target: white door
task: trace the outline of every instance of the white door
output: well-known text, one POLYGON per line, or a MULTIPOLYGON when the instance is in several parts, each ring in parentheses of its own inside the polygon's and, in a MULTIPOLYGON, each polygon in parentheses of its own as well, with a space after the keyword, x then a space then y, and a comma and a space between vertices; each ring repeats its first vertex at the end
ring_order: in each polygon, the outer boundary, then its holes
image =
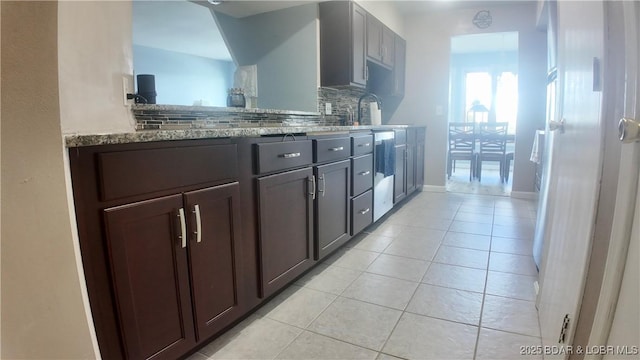
MULTIPOLYGON (((606 350, 606 359, 619 358, 622 353, 634 346, 628 353, 637 352, 640 340, 640 268, 640 142, 623 143, 620 153, 620 165, 618 189, 614 214, 613 229, 605 266, 602 288, 594 318, 594 324, 589 339, 589 344, 607 345, 614 346, 613 351, 606 350)), ((624 74, 620 81, 624 91, 621 95, 622 110, 621 115, 629 120, 640 121, 640 16, 640 2, 608 2, 608 14, 615 14, 616 18, 610 20, 615 23, 623 23, 615 28, 621 33, 616 38, 623 38, 613 55, 624 54, 624 74)), ((600 355, 589 358, 599 359, 600 355)))
POLYGON ((542 341, 544 346, 557 346, 563 321, 566 315, 571 321, 565 343, 570 343, 581 302, 584 286, 584 282, 591 246, 602 172, 603 144, 602 93, 600 87, 602 81, 596 60, 602 60, 604 52, 604 5, 602 1, 557 1, 558 34, 558 50, 559 112, 560 118, 565 120, 564 131, 556 130, 551 137, 553 151, 549 175, 551 187, 547 201, 550 211, 546 220, 543 256, 540 275, 541 287, 538 302, 542 341))
MULTIPOLYGON (((541 272, 541 292, 538 299, 541 330, 544 345, 560 346, 559 339, 563 319, 567 314, 571 320, 564 344, 572 344, 583 295, 597 298, 598 302, 592 328, 588 329, 589 345, 620 345, 628 341, 628 337, 620 338, 620 334, 638 337, 637 254, 630 251, 637 251, 638 222, 636 213, 635 236, 631 232, 639 184, 640 160, 640 143, 628 144, 618 148, 619 164, 617 185, 600 187, 603 148, 611 149, 611 137, 606 143, 591 136, 602 134, 617 123, 617 119, 604 118, 601 113, 610 115, 614 110, 599 111, 603 99, 593 87, 598 87, 598 77, 592 74, 597 67, 592 58, 602 59, 605 6, 610 32, 613 23, 624 23, 624 35, 607 33, 608 60, 624 58, 625 72, 618 83, 608 88, 605 101, 608 107, 614 107, 627 117, 638 119, 638 32, 639 6, 638 2, 612 2, 605 5, 601 2, 558 2, 560 34, 559 39, 559 63, 563 66, 561 87, 565 97, 560 105, 567 123, 564 135, 556 132, 553 170, 554 186, 552 205, 554 212, 545 231, 548 243, 541 272), (601 289, 590 290, 589 294, 583 293, 587 267, 589 262, 593 232, 603 225, 595 224, 596 211, 603 211, 612 197, 615 201, 615 206, 609 246, 601 289), (574 159, 579 164, 570 164, 571 155, 564 153, 570 149, 575 152, 574 159), (616 322, 611 311, 618 304, 623 315, 616 314, 616 322), (567 197, 568 184, 580 187, 567 197), (567 171, 576 171, 576 176, 590 177, 577 181, 567 171), (584 121, 590 124, 573 127, 572 120, 584 121), (580 13, 581 20, 571 19, 571 12, 580 13), (611 101, 611 97, 624 97, 624 101, 611 101), (584 137, 582 145, 577 147, 580 137, 584 137), (625 7, 614 12, 613 6, 625 7), (582 165, 583 169, 566 167, 582 165), (614 325, 608 340, 612 320, 614 325), (588 36, 594 42, 588 45, 588 36), (635 237, 635 243, 628 244, 635 237)), ((564 353, 544 358, 565 358, 564 353)), ((602 355, 586 357, 599 359, 602 355)))

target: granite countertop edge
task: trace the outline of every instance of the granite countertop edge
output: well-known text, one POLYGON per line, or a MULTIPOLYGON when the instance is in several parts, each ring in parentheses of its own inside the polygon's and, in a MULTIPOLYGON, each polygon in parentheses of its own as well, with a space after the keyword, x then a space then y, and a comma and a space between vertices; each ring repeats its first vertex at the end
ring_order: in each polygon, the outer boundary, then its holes
POLYGON ((76 134, 65 135, 65 144, 68 148, 88 146, 150 142, 159 141, 185 140, 215 138, 250 137, 256 137, 268 135, 301 134, 307 134, 333 132, 344 132, 370 130, 387 130, 407 128, 413 125, 392 125, 370 126, 365 125, 361 126, 329 126, 267 127, 227 128, 203 129, 157 130, 146 130, 124 133, 102 134, 88 134, 84 135, 76 134))

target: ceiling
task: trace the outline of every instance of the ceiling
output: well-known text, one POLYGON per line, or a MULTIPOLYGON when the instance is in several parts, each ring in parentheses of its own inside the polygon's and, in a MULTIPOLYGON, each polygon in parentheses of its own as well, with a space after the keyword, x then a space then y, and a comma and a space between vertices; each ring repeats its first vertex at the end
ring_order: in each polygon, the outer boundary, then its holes
MULTIPOLYGON (((133 0, 133 44, 221 60, 231 61, 232 58, 220 33, 209 8, 234 17, 240 18, 319 1, 315 0, 292 0, 280 1, 264 0, 258 1, 230 0, 224 1, 219 5, 212 5, 202 0, 193 1, 181 0, 133 0)), ((452 40, 452 52, 460 53, 517 50, 517 33, 514 35, 494 34, 472 35, 452 40)), ((483 6, 491 6, 511 4, 520 1, 497 1, 475 0, 460 1, 454 0, 428 0, 414 1, 392 0, 402 15, 422 12, 483 6)))

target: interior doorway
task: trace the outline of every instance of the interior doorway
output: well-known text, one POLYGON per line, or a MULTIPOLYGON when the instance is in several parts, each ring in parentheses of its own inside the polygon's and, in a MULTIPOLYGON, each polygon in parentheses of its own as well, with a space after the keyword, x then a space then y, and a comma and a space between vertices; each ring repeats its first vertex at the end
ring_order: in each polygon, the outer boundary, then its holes
POLYGON ((455 36, 451 38, 450 79, 449 138, 447 156, 447 191, 497 195, 510 195, 512 179, 518 99, 518 32, 492 33, 455 36), (466 138, 463 145, 456 139, 461 136, 466 138), (466 129, 461 133, 460 128, 466 129))

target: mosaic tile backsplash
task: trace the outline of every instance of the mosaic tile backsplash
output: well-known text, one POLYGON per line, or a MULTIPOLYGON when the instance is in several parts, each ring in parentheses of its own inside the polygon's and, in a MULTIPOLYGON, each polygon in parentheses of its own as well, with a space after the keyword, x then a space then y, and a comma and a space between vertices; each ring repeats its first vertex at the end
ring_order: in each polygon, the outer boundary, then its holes
MULTIPOLYGON (((227 128, 299 126, 324 126, 351 125, 351 121, 357 120, 357 105, 359 97, 364 94, 364 90, 355 88, 336 89, 330 88, 318 88, 318 113, 310 112, 264 109, 254 109, 194 106, 143 104, 132 105, 132 111, 136 121, 136 130, 168 130, 191 129, 227 128), (326 102, 332 103, 332 114, 327 116, 324 112, 326 102)), ((363 124, 369 124, 368 116, 369 107, 363 105, 363 124)))

